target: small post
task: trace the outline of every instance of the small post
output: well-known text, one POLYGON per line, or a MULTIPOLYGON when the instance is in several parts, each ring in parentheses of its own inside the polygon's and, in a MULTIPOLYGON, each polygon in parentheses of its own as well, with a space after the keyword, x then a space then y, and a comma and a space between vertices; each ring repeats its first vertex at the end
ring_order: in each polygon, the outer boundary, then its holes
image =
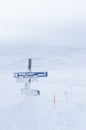
POLYGON ((31 72, 32 64, 32 59, 28 59, 28 71, 31 72))
MULTIPOLYGON (((31 72, 32 64, 32 59, 28 59, 28 71, 31 72)), ((29 83, 31 83, 31 79, 29 79, 29 83)))
POLYGON ((54 111, 56 108, 56 96, 54 92, 54 97, 53 101, 54 105, 54 111))

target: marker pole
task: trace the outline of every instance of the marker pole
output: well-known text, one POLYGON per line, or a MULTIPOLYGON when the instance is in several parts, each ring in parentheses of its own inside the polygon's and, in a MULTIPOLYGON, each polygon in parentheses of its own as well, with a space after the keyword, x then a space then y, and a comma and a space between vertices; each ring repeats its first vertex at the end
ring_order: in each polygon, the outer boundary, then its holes
POLYGON ((54 92, 54 97, 53 101, 54 105, 54 111, 56 108, 56 96, 54 92))

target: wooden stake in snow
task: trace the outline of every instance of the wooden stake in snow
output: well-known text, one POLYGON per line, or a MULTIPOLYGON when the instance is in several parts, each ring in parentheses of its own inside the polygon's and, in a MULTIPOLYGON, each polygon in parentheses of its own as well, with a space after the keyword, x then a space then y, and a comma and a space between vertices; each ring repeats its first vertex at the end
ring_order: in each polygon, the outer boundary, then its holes
POLYGON ((53 101, 54 105, 54 109, 56 109, 56 96, 54 92, 54 97, 53 101))
MULTIPOLYGON (((31 72, 32 64, 32 59, 28 59, 28 71, 31 72)), ((31 83, 31 79, 29 79, 29 83, 31 83)))

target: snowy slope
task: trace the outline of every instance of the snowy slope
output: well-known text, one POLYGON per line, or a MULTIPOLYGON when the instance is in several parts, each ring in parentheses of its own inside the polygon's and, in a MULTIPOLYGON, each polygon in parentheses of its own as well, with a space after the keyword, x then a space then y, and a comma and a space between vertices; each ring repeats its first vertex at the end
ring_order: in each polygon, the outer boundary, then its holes
MULTIPOLYGON (((44 54, 41 54, 34 49, 33 52, 28 52, 20 55, 14 54, 6 56, 6 55, 0 58, 0 64, 1 68, 0 69, 1 73, 0 82, 0 128, 2 130, 57 130, 85 130, 86 128, 86 99, 85 101, 86 95, 86 66, 85 68, 86 64, 85 58, 86 60, 86 55, 85 50, 74 50, 62 49, 60 48, 58 52, 56 48, 48 48, 46 52, 48 53, 44 54), (33 71, 48 71, 48 78, 41 78, 37 81, 32 83, 31 86, 32 89, 37 89, 41 92, 40 96, 35 96, 22 94, 21 89, 24 88, 24 83, 16 83, 16 81, 13 77, 13 72, 20 71, 27 71, 27 59, 32 56, 33 62, 33 71), (55 105, 54 102, 54 98, 55 100, 55 105)), ((41 50, 44 47, 40 47, 41 50)))

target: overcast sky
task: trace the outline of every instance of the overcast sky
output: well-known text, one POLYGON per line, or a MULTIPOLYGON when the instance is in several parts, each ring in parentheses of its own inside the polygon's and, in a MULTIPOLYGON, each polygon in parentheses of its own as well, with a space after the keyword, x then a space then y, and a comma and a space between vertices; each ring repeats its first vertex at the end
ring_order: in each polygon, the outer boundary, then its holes
POLYGON ((16 44, 23 44, 27 43, 30 44, 35 43, 33 44, 60 45, 77 46, 77 45, 81 46, 85 46, 86 42, 86 0, 13 0, 15 1, 9 0, 3 0, 1 1, 0 2, 0 44, 9 44, 7 43, 16 44))

